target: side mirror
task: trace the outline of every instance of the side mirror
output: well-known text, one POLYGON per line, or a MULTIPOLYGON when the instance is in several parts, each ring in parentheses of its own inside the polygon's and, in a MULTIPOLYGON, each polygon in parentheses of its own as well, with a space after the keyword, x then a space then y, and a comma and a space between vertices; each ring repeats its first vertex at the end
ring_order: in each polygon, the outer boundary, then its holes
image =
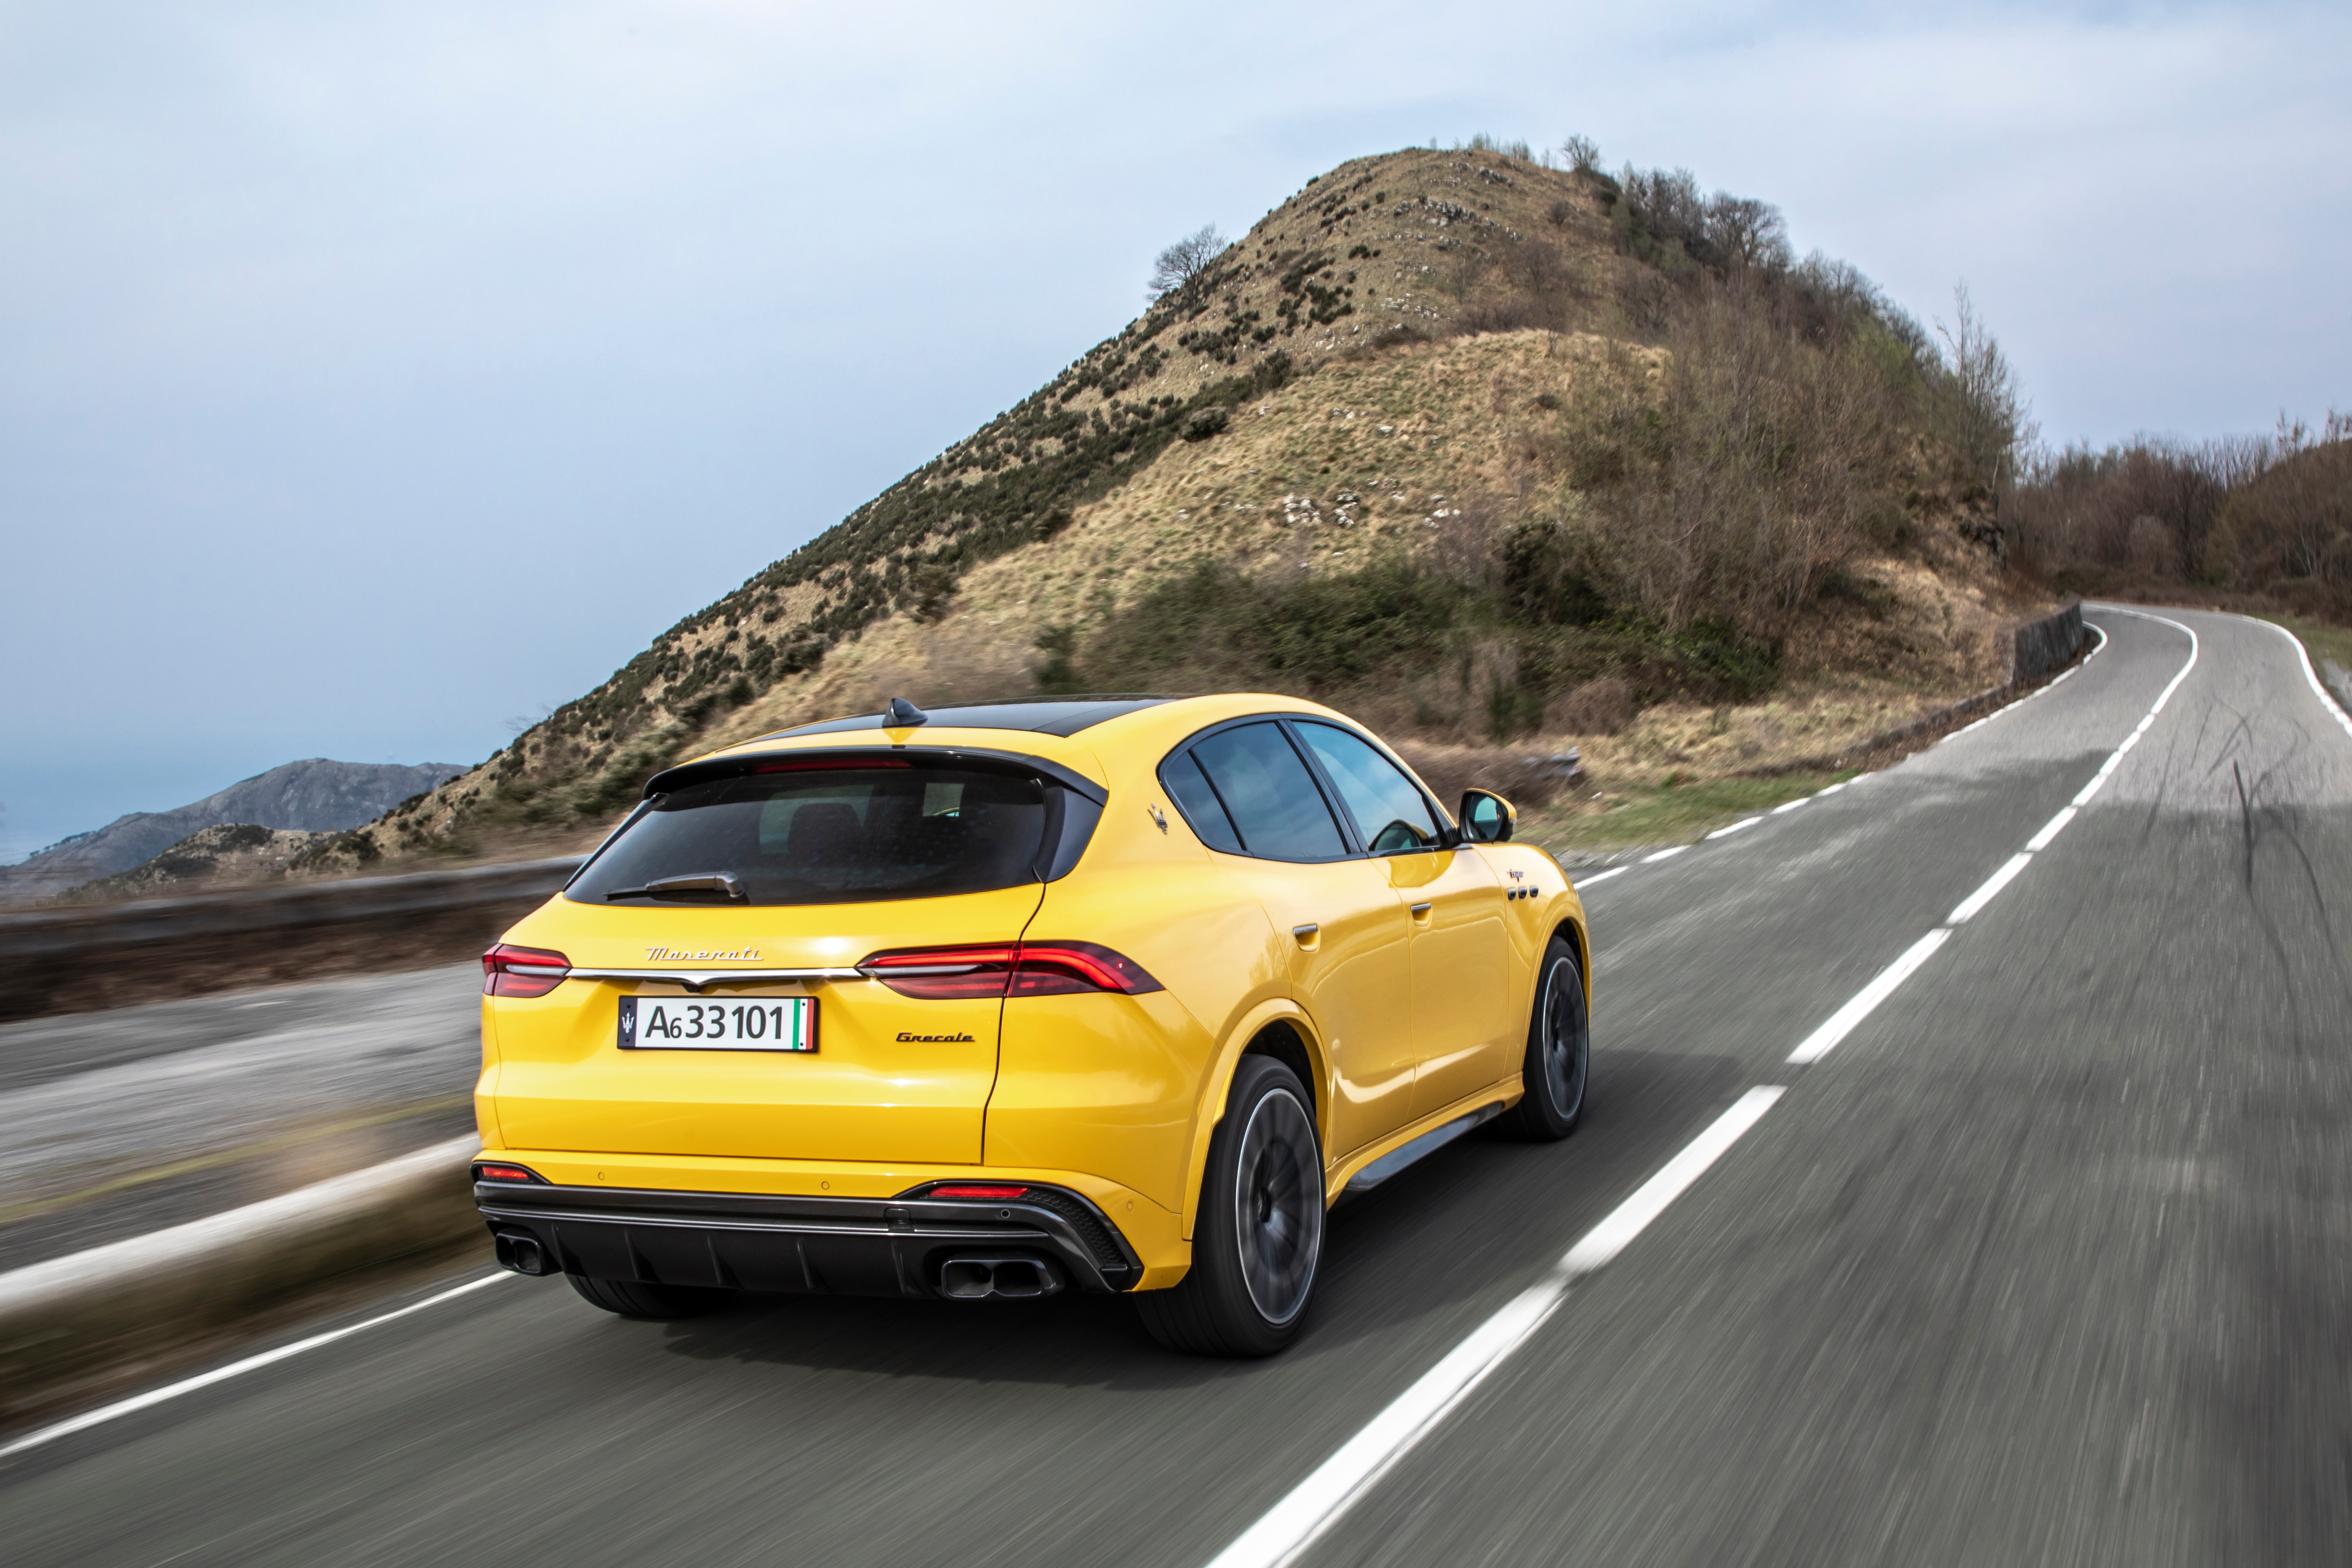
POLYGON ((1476 843, 1498 843, 1509 840, 1516 826, 1516 810, 1505 797, 1485 790, 1472 789, 1464 794, 1457 815, 1464 841, 1476 843))

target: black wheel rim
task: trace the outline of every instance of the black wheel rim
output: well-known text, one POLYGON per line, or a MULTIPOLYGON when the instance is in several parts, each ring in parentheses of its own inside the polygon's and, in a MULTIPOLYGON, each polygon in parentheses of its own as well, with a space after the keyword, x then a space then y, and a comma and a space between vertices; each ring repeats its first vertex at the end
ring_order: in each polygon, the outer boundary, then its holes
POLYGON ((1589 1052, 1583 994, 1580 977, 1572 964, 1563 958, 1551 966, 1547 976, 1542 1019, 1542 1066, 1546 1092, 1555 1111, 1563 1119, 1571 1118, 1579 1112, 1586 1084, 1589 1052))
POLYGON ((1286 1090, 1276 1089, 1255 1103, 1243 1131, 1236 1173, 1235 1204, 1236 1233, 1244 1283, 1258 1312, 1272 1324, 1286 1324, 1304 1308, 1318 1263, 1323 1215, 1320 1173, 1312 1121, 1298 1100, 1286 1090))

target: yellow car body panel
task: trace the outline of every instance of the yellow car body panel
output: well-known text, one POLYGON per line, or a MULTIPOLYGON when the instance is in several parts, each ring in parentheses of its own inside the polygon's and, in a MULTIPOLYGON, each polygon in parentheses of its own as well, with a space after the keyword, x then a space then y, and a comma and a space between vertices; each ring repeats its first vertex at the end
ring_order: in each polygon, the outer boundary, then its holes
POLYGON ((1050 1183, 1087 1195, 1118 1227, 1142 1263, 1142 1289, 1171 1285, 1182 1277, 1210 1141, 1240 1058, 1272 1023, 1286 1024, 1307 1064, 1331 1196, 1370 1162, 1457 1116, 1517 1099, 1537 962, 1552 933, 1570 927, 1590 996, 1591 975, 1580 903, 1558 865, 1538 848, 1509 843, 1301 864, 1223 854, 1196 838, 1157 775, 1162 761, 1206 727, 1259 714, 1346 718, 1296 698, 1242 694, 1164 702, 1099 721, 1067 738, 1032 731, 930 726, 769 737, 713 758, 919 746, 1035 756, 1098 786, 1108 800, 1075 868, 1060 878, 988 892, 866 903, 707 907, 591 905, 557 896, 512 928, 505 942, 563 953, 573 969, 842 969, 879 950, 1028 940, 1091 942, 1127 956, 1163 984, 1161 991, 950 1000, 905 998, 872 978, 722 983, 696 1001, 814 996, 820 1031, 815 1053, 618 1049, 614 1017, 621 995, 684 997, 677 987, 650 980, 566 978, 543 997, 486 996, 478 1121, 487 1152, 522 1163, 551 1182, 657 1191, 886 1198, 943 1177, 1050 1183))
MULTIPOLYGON (((714 990, 708 1005, 808 994, 818 1002, 819 1050, 807 1056, 763 1052, 617 1049, 616 1005, 621 994, 663 995, 688 1006, 706 1002, 646 982, 571 979, 544 998, 499 997, 497 1117, 509 1145, 614 1152, 976 1163, 982 1159, 982 1121, 996 1069, 998 1000, 908 1000, 867 979, 714 990)), ((698 966, 844 968, 877 950, 930 943, 1016 941, 1036 910, 1040 889, 1035 885, 891 904, 719 909, 596 908, 555 898, 512 930, 507 942, 564 952, 577 968, 663 967, 647 951, 755 952, 759 956, 698 966)))

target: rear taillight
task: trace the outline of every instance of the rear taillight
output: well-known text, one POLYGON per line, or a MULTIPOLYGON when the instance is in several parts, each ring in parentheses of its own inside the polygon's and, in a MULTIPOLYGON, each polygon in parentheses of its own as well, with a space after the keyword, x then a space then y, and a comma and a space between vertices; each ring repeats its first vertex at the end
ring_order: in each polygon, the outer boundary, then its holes
POLYGON ((1020 949, 1019 944, 986 944, 967 946, 887 951, 871 954, 857 966, 861 972, 903 995, 921 999, 971 999, 1003 995, 1020 949))
POLYGON ((1131 960, 1104 946, 1082 942, 1024 942, 1010 993, 1013 996, 1070 994, 1095 991, 1114 991, 1130 994, 1162 990, 1159 982, 1131 960))
POLYGON ((569 958, 558 952, 499 943, 482 955, 485 994, 510 997, 536 997, 547 994, 570 973, 569 958))
POLYGON ((1106 947, 1084 942, 1026 942, 1020 943, 884 951, 871 955, 857 966, 861 972, 901 994, 920 999, 960 999, 1114 992, 1131 994, 1162 990, 1160 984, 1131 960, 1106 947))

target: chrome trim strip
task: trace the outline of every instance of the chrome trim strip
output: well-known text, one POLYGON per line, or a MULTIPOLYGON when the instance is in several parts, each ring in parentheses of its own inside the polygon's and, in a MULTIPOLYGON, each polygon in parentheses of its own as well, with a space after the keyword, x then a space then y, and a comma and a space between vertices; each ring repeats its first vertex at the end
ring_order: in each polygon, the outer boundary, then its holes
POLYGON ((677 984, 697 994, 714 984, 851 980, 866 978, 856 968, 755 969, 723 971, 596 968, 572 967, 567 977, 677 984))

